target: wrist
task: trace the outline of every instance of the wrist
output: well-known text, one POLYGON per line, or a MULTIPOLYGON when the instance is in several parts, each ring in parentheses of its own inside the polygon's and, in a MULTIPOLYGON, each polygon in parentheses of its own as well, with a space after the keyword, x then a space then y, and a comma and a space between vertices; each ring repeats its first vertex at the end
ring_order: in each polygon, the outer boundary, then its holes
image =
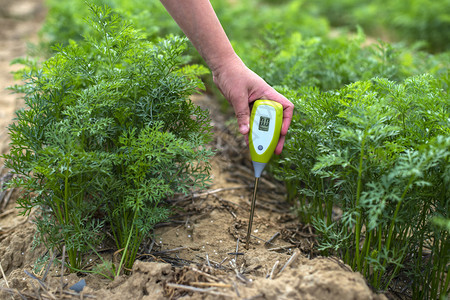
POLYGON ((238 55, 233 51, 232 53, 222 55, 218 55, 206 61, 211 71, 213 76, 215 77, 228 72, 230 71, 232 72, 238 68, 246 67, 245 66, 245 65, 238 55))

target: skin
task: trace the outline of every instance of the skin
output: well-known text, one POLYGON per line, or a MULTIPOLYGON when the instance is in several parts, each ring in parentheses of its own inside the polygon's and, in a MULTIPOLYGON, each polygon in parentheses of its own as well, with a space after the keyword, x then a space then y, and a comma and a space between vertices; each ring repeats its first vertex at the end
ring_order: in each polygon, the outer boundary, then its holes
POLYGON ((212 72, 214 82, 224 96, 230 103, 234 109, 238 124, 240 133, 246 136, 248 142, 250 111, 250 104, 259 99, 269 99, 278 102, 283 105, 283 120, 280 138, 274 153, 281 154, 287 132, 292 118, 294 106, 288 99, 276 91, 261 78, 246 66, 234 51, 225 32, 220 23, 209 0, 160 0, 170 14, 203 58, 212 72))

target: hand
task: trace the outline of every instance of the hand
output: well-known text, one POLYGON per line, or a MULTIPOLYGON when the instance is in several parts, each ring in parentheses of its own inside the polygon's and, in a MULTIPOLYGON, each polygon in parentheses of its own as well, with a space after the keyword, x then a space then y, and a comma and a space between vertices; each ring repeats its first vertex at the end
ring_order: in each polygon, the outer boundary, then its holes
POLYGON ((219 21, 209 0, 160 0, 204 59, 212 71, 214 81, 222 93, 234 108, 238 123, 240 132, 245 135, 248 142, 250 112, 249 105, 257 99, 266 99, 276 101, 283 105, 283 120, 280 138, 274 153, 281 154, 287 132, 292 118, 294 106, 290 101, 276 91, 257 75, 245 66, 236 54, 225 33, 219 21))
POLYGON ((246 136, 247 144, 248 140, 250 113, 250 104, 259 99, 266 99, 276 101, 283 105, 283 119, 280 137, 274 153, 279 155, 282 151, 285 139, 293 114, 294 106, 289 100, 279 93, 269 85, 260 77, 252 71, 236 56, 222 62, 219 67, 212 69, 213 79, 220 91, 229 102, 233 106, 238 123, 240 133, 246 136))

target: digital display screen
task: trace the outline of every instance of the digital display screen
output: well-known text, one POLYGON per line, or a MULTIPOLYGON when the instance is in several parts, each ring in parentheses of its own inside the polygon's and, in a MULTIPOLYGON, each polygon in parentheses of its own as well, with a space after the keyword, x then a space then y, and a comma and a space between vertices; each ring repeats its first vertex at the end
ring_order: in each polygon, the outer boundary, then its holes
POLYGON ((259 130, 264 131, 269 131, 270 118, 262 116, 260 118, 259 126, 259 130))

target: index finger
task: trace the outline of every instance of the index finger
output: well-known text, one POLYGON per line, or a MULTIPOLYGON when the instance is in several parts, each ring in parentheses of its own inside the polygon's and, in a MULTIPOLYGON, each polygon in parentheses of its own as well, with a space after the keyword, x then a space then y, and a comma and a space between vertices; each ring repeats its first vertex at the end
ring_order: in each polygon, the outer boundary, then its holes
POLYGON ((277 94, 280 96, 275 99, 273 99, 273 100, 282 104, 283 108, 283 116, 281 132, 280 133, 280 137, 276 147, 274 153, 278 155, 281 154, 284 145, 285 139, 285 135, 286 137, 293 115, 294 107, 293 103, 286 98, 280 94, 277 94))

